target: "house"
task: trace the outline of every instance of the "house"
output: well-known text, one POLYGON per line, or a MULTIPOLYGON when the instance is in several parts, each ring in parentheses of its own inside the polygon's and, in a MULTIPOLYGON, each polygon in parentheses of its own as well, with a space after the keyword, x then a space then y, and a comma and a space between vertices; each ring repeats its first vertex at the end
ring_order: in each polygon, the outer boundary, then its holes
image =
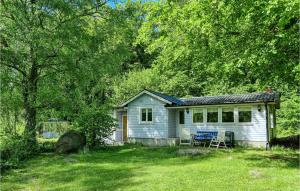
POLYGON ((234 139, 237 144, 264 147, 268 146, 270 141, 275 135, 276 115, 276 111, 279 107, 280 94, 273 92, 247 94, 240 94, 216 96, 211 96, 184 98, 179 98, 148 90, 144 90, 130 99, 116 109, 115 115, 119 122, 119 133, 118 137, 124 141, 137 143, 135 142, 151 145, 174 145, 180 143, 189 143, 191 139, 191 134, 196 134, 198 130, 213 131, 225 130, 234 132, 234 139))

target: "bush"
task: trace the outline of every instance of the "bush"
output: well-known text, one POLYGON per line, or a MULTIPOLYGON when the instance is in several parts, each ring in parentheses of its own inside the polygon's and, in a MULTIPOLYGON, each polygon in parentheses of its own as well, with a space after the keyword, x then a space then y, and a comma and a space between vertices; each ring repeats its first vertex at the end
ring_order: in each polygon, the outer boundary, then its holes
POLYGON ((81 132, 85 135, 86 139, 86 143, 88 147, 94 147, 98 145, 104 144, 104 138, 106 138, 112 135, 113 131, 117 126, 114 119, 109 115, 107 110, 102 108, 101 109, 97 108, 90 108, 86 109, 80 114, 76 120, 76 125, 81 132))
POLYGON ((57 140, 56 138, 50 139, 39 138, 38 140, 39 146, 39 152, 54 152, 55 150, 57 140))
POLYGON ((291 92, 289 96, 283 96, 281 100, 282 100, 281 107, 278 111, 277 116, 277 132, 279 137, 283 137, 291 135, 296 135, 300 133, 300 127, 299 129, 300 123, 300 97, 295 92, 291 92))
POLYGON ((22 160, 26 159, 32 155, 38 152, 38 148, 36 147, 31 146, 27 145, 22 136, 18 135, 9 135, 5 134, 5 135, 2 134, 0 138, 1 138, 0 159, 0 167, 1 171, 11 168, 13 168, 17 167, 22 160))
POLYGON ((299 148, 300 140, 299 135, 295 135, 291 136, 278 138, 272 140, 272 145, 277 146, 282 146, 288 148, 300 149, 299 148))

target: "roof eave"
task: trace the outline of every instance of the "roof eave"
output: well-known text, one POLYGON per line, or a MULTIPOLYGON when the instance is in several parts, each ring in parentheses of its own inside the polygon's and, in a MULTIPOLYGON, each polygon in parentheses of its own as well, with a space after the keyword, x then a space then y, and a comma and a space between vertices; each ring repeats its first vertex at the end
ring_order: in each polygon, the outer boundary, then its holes
POLYGON ((276 104, 276 102, 274 101, 260 101, 256 102, 250 102, 234 103, 230 102, 224 103, 220 103, 204 104, 194 104, 178 105, 169 105, 165 107, 172 108, 181 108, 186 107, 201 106, 206 106, 221 105, 235 105, 250 104, 263 104, 267 102, 268 103, 276 104))
POLYGON ((120 107, 124 107, 137 98, 144 94, 150 95, 151 96, 161 101, 166 103, 167 104, 171 104, 173 103, 169 101, 150 92, 148 90, 144 90, 142 91, 135 96, 131 98, 124 103, 120 105, 120 107))

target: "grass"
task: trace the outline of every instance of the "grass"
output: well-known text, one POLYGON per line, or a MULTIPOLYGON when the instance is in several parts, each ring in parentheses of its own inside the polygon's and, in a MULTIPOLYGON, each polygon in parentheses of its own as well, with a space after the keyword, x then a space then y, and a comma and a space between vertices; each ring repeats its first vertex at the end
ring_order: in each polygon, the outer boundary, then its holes
POLYGON ((154 148, 135 146, 124 146, 122 147, 116 147, 104 150, 68 155, 42 154, 24 163, 21 168, 10 171, 3 175, 1 182, 1 190, 73 190, 110 190, 114 191, 121 190, 151 190, 155 191, 164 190, 207 190, 211 191, 216 190, 253 190, 257 191, 262 190, 282 190, 286 191, 291 190, 300 190, 299 179, 299 153, 293 150, 277 149, 270 151, 243 149, 234 149, 230 151, 219 150, 221 151, 197 149, 192 151, 192 155, 188 154, 191 148, 154 148))

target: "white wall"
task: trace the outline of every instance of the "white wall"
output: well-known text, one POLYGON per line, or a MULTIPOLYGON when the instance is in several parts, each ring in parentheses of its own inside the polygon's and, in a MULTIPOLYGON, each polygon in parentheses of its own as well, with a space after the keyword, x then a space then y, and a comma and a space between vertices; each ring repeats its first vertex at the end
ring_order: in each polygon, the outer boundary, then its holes
POLYGON ((176 137, 176 111, 174 110, 168 110, 168 136, 169 138, 173 138, 176 137))
MULTIPOLYGON (((204 123, 193 123, 192 118, 192 108, 189 108, 189 113, 185 112, 185 128, 189 128, 191 133, 195 135, 198 130, 213 130, 217 131, 223 129, 227 131, 234 131, 235 140, 250 141, 266 141, 266 128, 265 113, 265 109, 264 105, 261 105, 261 111, 258 111, 257 105, 251 105, 252 113, 252 123, 239 123, 235 120, 238 119, 238 106, 235 105, 234 108, 235 122, 231 123, 222 123, 222 118, 221 107, 223 106, 218 106, 219 114, 219 123, 206 123, 207 107, 203 107, 204 109, 204 123)), ((178 129, 178 120, 177 120, 176 124, 178 129)), ((178 113, 178 111, 176 115, 178 119, 178 113)), ((230 105, 226 105, 227 108, 230 105)), ((215 105, 211 107, 216 107, 215 105)), ((179 136, 178 134, 177 132, 177 136, 179 136)), ((179 133, 179 128, 178 131, 179 133)))
POLYGON ((165 103, 159 100, 148 95, 144 94, 131 102, 128 105, 127 115, 128 119, 128 137, 131 138, 167 138, 168 136, 168 112, 167 108, 164 107, 165 103), (153 121, 154 122, 145 124, 140 122, 140 108, 144 108, 142 107, 151 108, 152 108, 153 114, 153 121))

